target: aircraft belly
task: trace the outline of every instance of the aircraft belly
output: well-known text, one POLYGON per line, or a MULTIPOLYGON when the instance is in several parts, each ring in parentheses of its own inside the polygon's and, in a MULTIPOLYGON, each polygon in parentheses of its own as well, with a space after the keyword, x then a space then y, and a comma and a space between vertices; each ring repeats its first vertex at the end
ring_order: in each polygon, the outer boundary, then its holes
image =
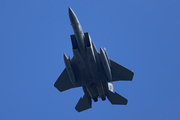
POLYGON ((96 102, 98 101, 98 97, 100 97, 103 101, 107 99, 114 105, 126 105, 128 101, 127 100, 127 99, 115 92, 111 89, 108 86, 109 82, 120 81, 118 80, 132 81, 134 73, 126 68, 113 61, 108 57, 106 49, 104 49, 100 48, 100 52, 98 52, 94 44, 91 40, 89 33, 83 33, 81 26, 77 17, 71 8, 69 8, 69 15, 70 21, 74 31, 74 35, 71 35, 71 40, 73 52, 73 58, 71 59, 64 54, 64 60, 66 68, 63 71, 54 84, 55 87, 61 92, 62 92, 69 89, 78 87, 82 87, 85 94, 82 98, 80 98, 75 108, 78 112, 80 112, 88 109, 92 107, 92 99, 96 102))

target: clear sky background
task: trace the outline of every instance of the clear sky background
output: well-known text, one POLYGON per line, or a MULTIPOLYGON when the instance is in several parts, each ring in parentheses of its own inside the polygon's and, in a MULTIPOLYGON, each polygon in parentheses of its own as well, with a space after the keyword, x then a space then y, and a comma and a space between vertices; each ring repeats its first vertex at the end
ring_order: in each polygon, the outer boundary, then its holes
POLYGON ((117 0, 39 0, 1 0, 0 3, 0 91, 0 120, 67 120, 81 119, 92 120, 108 120, 112 119, 123 120, 180 120, 180 0, 117 0), (68 12, 68 7, 72 8, 76 14, 82 26, 84 32, 89 32, 99 52, 99 47, 106 47, 109 57, 113 60, 129 69, 134 71, 135 74, 132 82, 126 82, 122 81, 114 83, 115 91, 129 100, 127 106, 112 106, 108 100, 103 102, 100 98, 97 103, 93 103, 93 108, 79 113, 74 108, 79 99, 84 94, 81 87, 73 89, 60 93, 53 85, 65 67, 62 54, 66 53, 69 57, 73 57, 70 36, 73 32, 69 19, 68 12))

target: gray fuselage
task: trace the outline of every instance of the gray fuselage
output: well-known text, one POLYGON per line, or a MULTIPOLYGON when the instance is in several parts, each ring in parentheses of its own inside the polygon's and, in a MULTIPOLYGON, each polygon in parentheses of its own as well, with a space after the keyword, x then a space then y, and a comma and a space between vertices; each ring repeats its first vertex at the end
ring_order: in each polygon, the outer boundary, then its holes
POLYGON ((86 95, 90 97, 95 101, 97 101, 98 99, 96 98, 101 97, 103 101, 104 99, 105 101, 108 89, 108 78, 105 73, 105 71, 103 68, 103 67, 100 56, 95 47, 88 33, 84 33, 78 20, 75 14, 72 10, 73 9, 69 8, 69 16, 70 20, 75 36, 74 43, 72 41, 72 45, 75 46, 73 50, 74 57, 78 66, 79 70, 81 74, 81 80, 83 84, 83 89, 86 95), (73 44, 76 43, 77 41, 77 45, 73 44))

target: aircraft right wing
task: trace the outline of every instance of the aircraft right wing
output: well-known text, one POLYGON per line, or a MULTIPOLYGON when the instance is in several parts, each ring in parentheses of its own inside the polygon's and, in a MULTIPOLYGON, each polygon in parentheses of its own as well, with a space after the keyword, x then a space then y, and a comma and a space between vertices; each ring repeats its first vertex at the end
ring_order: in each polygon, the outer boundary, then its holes
POLYGON ((57 80, 54 84, 55 87, 61 92, 69 89, 75 87, 75 85, 74 87, 70 80, 67 72, 66 68, 65 68, 57 80))
POLYGON ((110 61, 111 67, 112 77, 112 81, 117 81, 122 80, 127 81, 131 81, 133 77, 134 73, 126 68, 111 60, 110 61))
POLYGON ((72 68, 75 70, 73 70, 75 77, 76 81, 76 85, 74 86, 71 81, 67 72, 66 68, 65 68, 57 80, 54 84, 55 87, 61 92, 62 92, 69 89, 77 87, 80 87, 81 86, 80 73, 78 70, 77 66, 76 65, 74 57, 71 59, 72 64, 72 68))

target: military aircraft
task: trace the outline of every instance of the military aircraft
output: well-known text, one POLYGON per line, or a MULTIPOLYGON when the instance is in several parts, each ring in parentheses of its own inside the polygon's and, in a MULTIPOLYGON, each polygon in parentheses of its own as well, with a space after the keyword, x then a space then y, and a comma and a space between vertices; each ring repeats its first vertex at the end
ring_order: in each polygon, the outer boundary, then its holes
POLYGON ((66 67, 61 74, 57 80, 54 84, 55 87, 61 92, 62 92, 69 89, 78 87, 82 87, 84 92, 84 96, 80 98, 75 108, 78 112, 88 109, 92 107, 92 100, 97 103, 99 97, 103 100, 102 101, 106 100, 106 98, 114 105, 126 105, 127 103, 127 99, 115 92, 113 92, 114 87, 113 86, 112 82, 119 81, 119 80, 130 81, 132 80, 134 73, 126 68, 120 65, 108 58, 108 55, 106 49, 104 49, 100 48, 100 54, 97 50, 95 46, 90 37, 89 33, 84 33, 78 20, 78 19, 72 9, 69 6, 69 16, 70 20, 74 33, 74 35, 70 35, 71 39, 73 54, 74 55, 72 58, 65 56, 67 55, 63 53, 64 61, 66 67))

